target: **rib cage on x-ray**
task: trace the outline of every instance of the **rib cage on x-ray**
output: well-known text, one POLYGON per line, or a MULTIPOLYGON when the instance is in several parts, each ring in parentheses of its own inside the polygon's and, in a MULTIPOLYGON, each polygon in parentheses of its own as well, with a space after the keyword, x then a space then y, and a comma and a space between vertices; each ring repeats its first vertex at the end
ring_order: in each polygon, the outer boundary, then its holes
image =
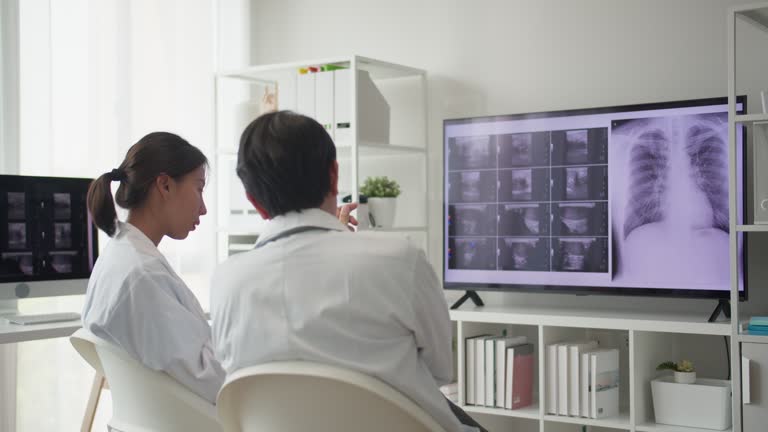
POLYGON ((624 234, 625 238, 636 228, 645 224, 663 220, 662 200, 667 180, 669 153, 669 142, 664 132, 659 129, 653 129, 640 134, 630 153, 630 171, 629 198, 624 225, 624 234))
POLYGON ((728 193, 727 187, 728 183, 727 159, 728 157, 724 141, 718 131, 707 125, 694 125, 688 131, 686 137, 686 150, 692 169, 691 173, 698 188, 704 192, 713 210, 713 227, 729 232, 728 193))
POLYGON ((729 228, 727 177, 727 151, 723 137, 724 130, 719 115, 701 115, 678 118, 677 122, 662 123, 651 121, 640 121, 642 130, 636 132, 636 139, 632 144, 629 163, 630 176, 628 189, 629 193, 624 224, 624 239, 634 230, 645 224, 665 220, 664 198, 668 188, 669 174, 672 169, 688 169, 693 183, 706 197, 713 214, 711 226, 726 232, 729 228), (670 165, 670 151, 676 151, 674 136, 683 140, 682 145, 683 157, 688 163, 688 167, 670 165), (681 130, 674 130, 675 126, 681 130))

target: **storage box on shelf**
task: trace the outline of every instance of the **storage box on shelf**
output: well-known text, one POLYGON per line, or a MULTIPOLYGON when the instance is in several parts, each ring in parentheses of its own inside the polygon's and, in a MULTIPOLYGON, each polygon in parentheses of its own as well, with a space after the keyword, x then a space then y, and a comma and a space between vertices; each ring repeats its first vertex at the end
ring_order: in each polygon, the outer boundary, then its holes
POLYGON ((702 377, 723 378, 727 373, 726 347, 722 336, 730 336, 730 324, 706 323, 706 317, 694 315, 552 308, 489 306, 451 311, 451 319, 456 322, 459 404, 468 412, 498 418, 537 420, 544 430, 573 430, 574 425, 590 426, 590 430, 641 430, 665 432, 683 431, 698 432, 704 429, 684 429, 674 426, 657 424, 654 417, 651 393, 651 380, 664 374, 655 370, 658 364, 671 358, 688 358, 694 362, 702 377), (599 349, 617 349, 619 366, 618 415, 605 418, 590 418, 579 415, 557 415, 549 413, 548 403, 551 393, 547 375, 547 346, 567 342, 569 346, 582 341, 597 341, 599 349), (533 370, 534 393, 532 406, 517 410, 510 410, 494 407, 470 405, 467 398, 467 378, 466 339, 485 334, 500 334, 505 331, 507 335, 525 336, 535 345, 535 364, 533 370))
POLYGON ((217 74, 217 151, 216 172, 219 194, 218 228, 220 233, 220 258, 231 253, 227 232, 234 230, 242 233, 259 234, 260 217, 241 207, 249 207, 238 196, 241 192, 238 179, 233 173, 240 136, 246 125, 265 110, 262 100, 269 102, 268 107, 299 112, 314 118, 323 125, 336 144, 339 167, 339 198, 350 195, 357 201, 360 186, 366 177, 387 175, 402 186, 393 228, 385 230, 390 235, 403 237, 426 250, 428 244, 426 231, 428 196, 426 121, 426 74, 423 70, 358 56, 256 66, 217 74))

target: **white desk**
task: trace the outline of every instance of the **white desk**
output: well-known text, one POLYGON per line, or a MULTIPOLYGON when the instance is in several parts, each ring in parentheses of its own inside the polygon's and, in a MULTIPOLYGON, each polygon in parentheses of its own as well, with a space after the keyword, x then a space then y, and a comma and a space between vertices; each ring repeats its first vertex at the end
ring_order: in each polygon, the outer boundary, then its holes
POLYGON ((82 326, 80 320, 52 323, 24 325, 12 324, 8 323, 6 319, 0 318, 0 344, 14 343, 63 337, 68 337, 82 326))

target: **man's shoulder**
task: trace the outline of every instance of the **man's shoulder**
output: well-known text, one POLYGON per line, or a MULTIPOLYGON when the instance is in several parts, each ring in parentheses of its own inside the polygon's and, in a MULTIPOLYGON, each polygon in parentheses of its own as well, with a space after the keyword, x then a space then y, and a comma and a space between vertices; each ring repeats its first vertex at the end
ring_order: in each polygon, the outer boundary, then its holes
POLYGON ((350 252, 358 253, 362 255, 367 255, 384 257, 405 258, 412 259, 420 250, 405 238, 395 233, 387 233, 368 231, 363 231, 349 235, 345 235, 346 243, 350 252))

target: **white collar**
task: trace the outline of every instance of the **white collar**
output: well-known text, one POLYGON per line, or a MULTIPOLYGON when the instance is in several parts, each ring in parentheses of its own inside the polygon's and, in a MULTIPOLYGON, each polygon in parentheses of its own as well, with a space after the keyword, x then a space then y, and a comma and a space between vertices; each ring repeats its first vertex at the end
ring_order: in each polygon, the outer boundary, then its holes
POLYGON ((114 238, 124 237, 138 249, 156 256, 164 257, 155 244, 138 228, 127 222, 117 221, 117 233, 114 238))
POLYGON ((255 246, 258 247, 290 231, 300 228, 316 228, 335 231, 345 231, 346 229, 342 223, 332 215, 325 211, 318 208, 312 208, 299 211, 293 211, 276 217, 268 221, 259 235, 258 240, 255 246))

